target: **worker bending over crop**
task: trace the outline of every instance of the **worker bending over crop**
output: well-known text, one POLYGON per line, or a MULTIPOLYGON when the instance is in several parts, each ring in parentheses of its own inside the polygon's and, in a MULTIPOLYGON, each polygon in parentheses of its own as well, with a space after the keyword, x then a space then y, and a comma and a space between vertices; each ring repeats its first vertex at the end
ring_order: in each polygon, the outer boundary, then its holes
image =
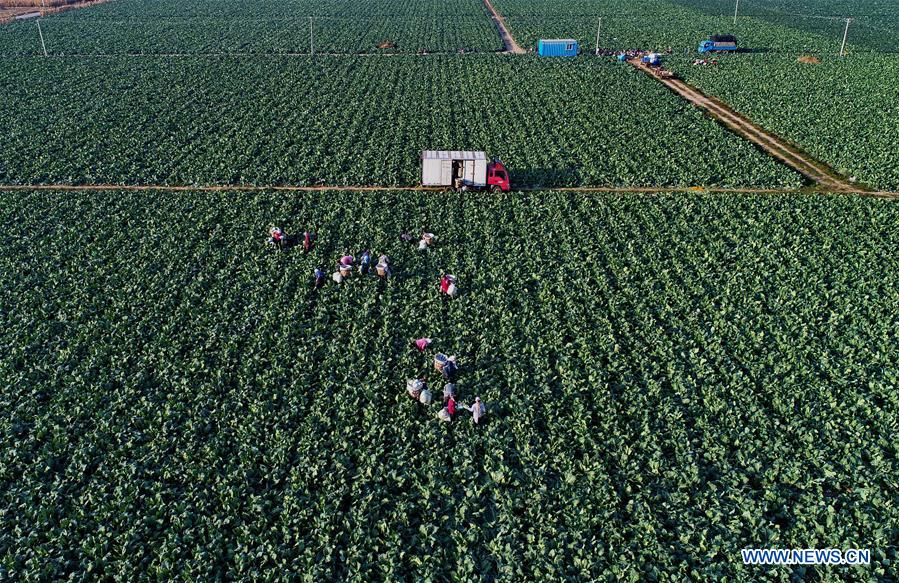
POLYGON ((442 353, 438 353, 434 359, 434 368, 443 375, 444 378, 448 380, 452 380, 458 368, 456 360, 456 356, 449 356, 449 357, 442 353))
POLYGON ((436 238, 433 233, 423 232, 420 239, 418 249, 423 251, 428 249, 434 242, 436 238))
POLYGON ((440 287, 441 293, 446 295, 450 297, 455 297, 458 292, 456 285, 456 277, 448 274, 444 274, 441 279, 440 283, 440 287))
POLYGON ((366 275, 369 272, 371 260, 371 253, 369 250, 365 250, 362 254, 360 259, 360 263, 359 270, 360 274, 366 275))
POLYGON ((314 279, 315 277, 314 286, 317 289, 323 287, 325 280, 325 275, 323 271, 319 268, 315 268, 314 271, 314 279))
POLYGON ((477 396, 472 406, 468 406, 461 404, 462 407, 467 410, 472 412, 473 418, 473 423, 478 424, 480 420, 484 417, 486 413, 486 408, 477 396))
POLYGON ((286 242, 286 235, 280 227, 274 227, 274 226, 270 228, 270 236, 268 242, 274 245, 283 250, 286 242))
POLYGON ((313 233, 306 231, 303 235, 303 248, 306 253, 310 252, 313 248, 316 237, 315 233, 313 233))
POLYGON ((427 389, 426 378, 419 378, 407 381, 407 392, 411 398, 412 398, 418 401, 423 391, 427 389))
POLYGON ((451 398, 455 398, 456 394, 456 385, 453 383, 448 383, 444 385, 443 394, 443 398, 444 402, 451 398))
POLYGON ((432 343, 432 338, 426 338, 422 337, 414 341, 414 345, 420 353, 423 353, 426 348, 432 343))
POLYGON ((377 272, 379 276, 385 278, 389 278, 391 274, 391 270, 389 264, 388 256, 384 254, 379 256, 378 263, 376 267, 377 272))

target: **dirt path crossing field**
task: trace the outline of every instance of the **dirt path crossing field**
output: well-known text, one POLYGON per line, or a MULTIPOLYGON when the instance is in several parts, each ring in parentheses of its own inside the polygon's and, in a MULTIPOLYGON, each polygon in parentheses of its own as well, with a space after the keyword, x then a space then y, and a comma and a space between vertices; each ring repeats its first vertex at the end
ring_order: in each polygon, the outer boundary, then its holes
POLYGON ((672 78, 663 78, 637 58, 627 61, 633 66, 665 85, 674 92, 701 109, 705 110, 713 117, 733 132, 754 143, 763 150, 812 181, 824 191, 835 192, 859 193, 865 190, 841 177, 833 169, 775 135, 764 130, 722 102, 708 96, 680 79, 672 78))
POLYGON ((526 51, 520 47, 506 26, 503 18, 495 9, 489 0, 484 0, 485 5, 497 27, 505 48, 503 52, 514 54, 525 54, 526 51))
MULTIPOLYGON (((406 186, 374 186, 320 185, 314 186, 292 185, 207 185, 203 186, 167 185, 66 184, 56 184, 4 185, 0 184, 0 192, 45 191, 119 191, 222 192, 230 191, 251 192, 278 191, 295 192, 355 191, 364 192, 402 191, 443 193, 452 192, 438 187, 406 186)), ((582 193, 626 193, 649 194, 679 193, 754 194, 825 194, 831 191, 820 188, 787 189, 765 188, 733 188, 706 186, 677 187, 609 187, 599 186, 577 187, 512 186, 514 192, 550 191, 582 193)), ((839 191, 843 194, 854 194, 889 199, 899 199, 899 192, 874 192, 856 189, 851 191, 839 191)))
POLYGON ((39 12, 43 16, 91 6, 108 2, 112 0, 87 0, 70 4, 51 3, 47 6, 41 4, 33 6, 18 6, 16 2, 5 2, 0 0, 0 24, 14 21, 17 16, 30 13, 39 12))

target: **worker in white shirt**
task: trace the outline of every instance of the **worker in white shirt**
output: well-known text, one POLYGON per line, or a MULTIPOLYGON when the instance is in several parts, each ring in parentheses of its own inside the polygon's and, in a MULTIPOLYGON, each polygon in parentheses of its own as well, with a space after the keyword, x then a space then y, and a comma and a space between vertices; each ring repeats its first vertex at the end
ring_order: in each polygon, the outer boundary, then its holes
POLYGON ((483 418, 486 413, 486 408, 481 401, 479 397, 476 397, 474 402, 471 407, 466 405, 462 404, 460 406, 467 410, 472 412, 473 418, 473 423, 478 424, 480 419, 483 418))

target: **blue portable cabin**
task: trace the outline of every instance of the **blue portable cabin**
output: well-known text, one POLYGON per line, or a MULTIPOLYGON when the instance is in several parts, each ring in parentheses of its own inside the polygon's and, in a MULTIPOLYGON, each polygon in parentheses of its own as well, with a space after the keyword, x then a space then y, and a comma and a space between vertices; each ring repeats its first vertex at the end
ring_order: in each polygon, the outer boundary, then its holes
POLYGON ((554 56, 569 57, 578 55, 578 41, 574 39, 540 39, 538 42, 538 55, 543 56, 554 56))

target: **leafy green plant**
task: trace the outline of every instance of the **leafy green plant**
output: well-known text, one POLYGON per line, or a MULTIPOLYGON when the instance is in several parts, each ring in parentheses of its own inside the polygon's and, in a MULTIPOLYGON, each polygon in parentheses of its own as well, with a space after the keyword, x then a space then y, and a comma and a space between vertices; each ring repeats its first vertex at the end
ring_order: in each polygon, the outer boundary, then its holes
POLYGON ((599 60, 541 61, 533 57, 477 56, 457 57, 177 59, 15 59, 3 62, 0 79, 9 90, 0 94, 0 183, 84 183, 103 184, 414 185, 421 182, 420 154, 423 149, 477 149, 502 158, 511 170, 513 186, 686 186, 695 185, 789 187, 802 184, 799 176, 731 134, 653 80, 627 66, 599 60))
POLYGON ((555 192, 436 196, 432 193, 0 192, 0 464, 0 570, 7 579, 282 579, 287 572, 309 580, 638 580, 809 577, 858 581, 897 579, 897 369, 897 206, 891 202, 838 196, 581 195, 555 192), (425 332, 461 360, 460 400, 481 396, 492 408, 486 425, 476 427, 464 418, 448 426, 405 396, 404 380, 432 367, 408 342, 425 332), (864 568, 766 569, 741 565, 738 551, 746 546, 871 548, 872 565, 864 568), (312 289, 311 268, 367 246, 390 254, 396 271, 392 280, 352 276, 343 285, 312 289), (264 243, 272 222, 294 233, 310 227, 320 233, 316 250, 277 252, 264 243), (465 293, 449 303, 438 295, 437 278, 448 265, 465 283, 465 293), (420 228, 439 234, 439 245, 424 255, 398 234, 420 228))

